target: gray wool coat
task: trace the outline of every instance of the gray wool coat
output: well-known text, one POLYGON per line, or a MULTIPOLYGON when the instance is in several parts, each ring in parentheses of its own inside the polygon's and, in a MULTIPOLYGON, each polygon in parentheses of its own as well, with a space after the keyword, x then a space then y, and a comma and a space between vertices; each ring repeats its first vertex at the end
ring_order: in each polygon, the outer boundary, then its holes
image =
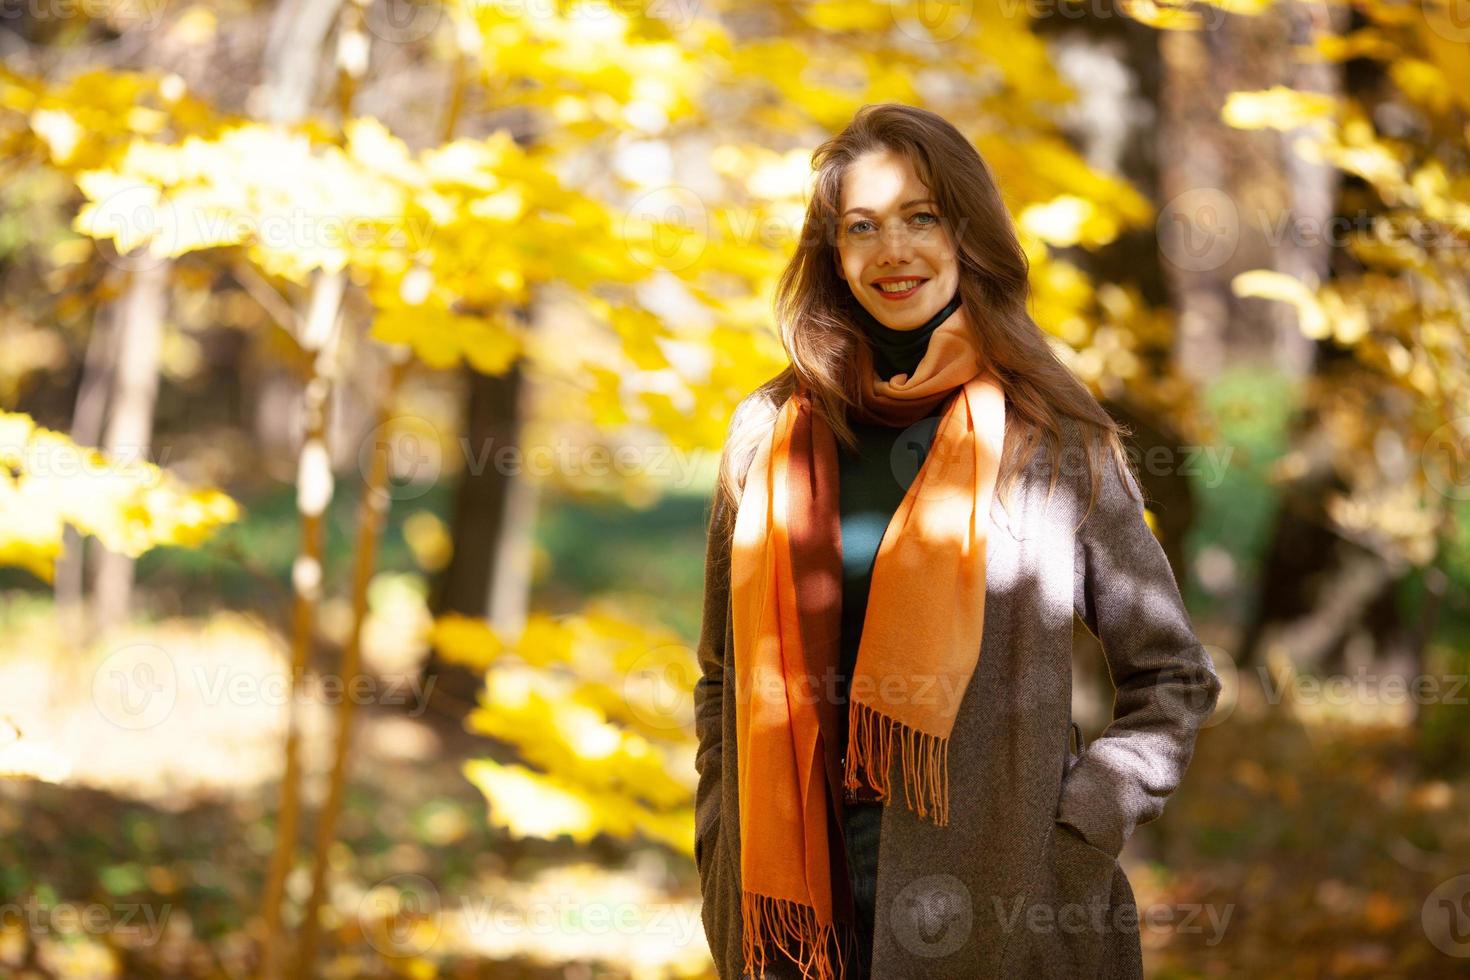
MULTIPOLYGON (((887 980, 918 978, 1141 978, 1138 914, 1131 886, 1117 857, 1136 826, 1159 817, 1190 762, 1198 729, 1213 711, 1221 686, 1208 654, 1197 639, 1162 548, 1146 524, 1134 477, 1108 464, 1093 511, 1074 535, 1090 489, 1079 427, 1067 420, 1063 433, 1062 471, 1048 507, 1043 509, 1049 475, 1048 449, 1037 450, 1008 514, 998 498, 991 513, 982 655, 960 705, 948 750, 949 824, 940 828, 906 808, 901 793, 883 809, 877 878, 873 976, 887 980), (1116 691, 1112 721, 1098 738, 1073 750, 1071 708, 1074 613, 1101 642, 1116 691)), ((728 553, 707 552, 698 680, 694 692, 697 731, 696 858, 703 896, 703 924, 721 978, 742 978, 740 893, 741 863, 728 553)), ((799 977, 794 964, 774 950, 767 957, 766 977, 799 977)), ((711 516, 712 534, 733 516, 718 506, 711 516)), ((736 408, 736 421, 754 399, 767 397, 758 391, 736 408)))

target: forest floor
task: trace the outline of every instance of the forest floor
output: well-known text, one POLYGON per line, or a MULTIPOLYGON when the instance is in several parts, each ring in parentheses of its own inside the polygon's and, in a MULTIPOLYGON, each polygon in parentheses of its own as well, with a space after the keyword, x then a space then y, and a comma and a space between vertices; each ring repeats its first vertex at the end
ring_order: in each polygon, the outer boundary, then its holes
MULTIPOLYGON (((223 614, 207 624, 176 620, 136 628, 107 646, 111 653, 58 669, 45 622, 10 632, 0 649, 0 717, 6 720, 0 772, 39 772, 44 779, 0 778, 0 977, 252 977, 264 877, 273 851, 286 712, 283 694, 261 681, 284 673, 283 652, 249 621, 223 614), (121 700, 108 681, 118 671, 129 672, 131 693, 152 684, 159 707, 121 700)), ((656 844, 596 840, 589 846, 512 838, 487 821, 485 799, 460 769, 466 760, 495 755, 494 744, 433 710, 412 676, 375 676, 378 703, 358 703, 348 789, 332 851, 327 931, 313 976, 557 978, 706 976, 709 958, 699 914, 699 889, 692 863, 656 844)), ((325 692, 301 704, 305 810, 285 910, 289 934, 307 895, 316 811, 327 790, 336 698, 325 692)))
MULTIPOLYGON (((0 779, 0 974, 9 977, 248 977, 252 970, 264 873, 273 847, 284 711, 280 698, 247 682, 282 671, 280 646, 248 619, 224 613, 205 621, 174 619, 135 628, 103 657, 59 667, 46 618, 12 619, 0 648, 0 718, 7 720, 0 769, 39 772, 45 779, 0 779), (118 670, 149 681, 166 703, 160 711, 122 701, 110 682, 118 670)), ((1470 967, 1470 779, 1424 775, 1414 727, 1315 714, 1289 702, 1270 704, 1246 684, 1202 734, 1187 777, 1161 819, 1138 828, 1121 857, 1138 901, 1147 970, 1152 978, 1366 977, 1400 978, 1464 977, 1470 967)), ((408 673, 375 675, 384 692, 396 684, 404 697, 360 707, 348 793, 331 858, 326 934, 316 977, 710 978, 694 867, 665 847, 598 839, 589 846, 513 839, 487 821, 485 800, 460 770, 466 760, 491 754, 487 739, 465 732, 458 721, 424 709, 408 673)), ((309 854, 332 742, 332 703, 321 697, 303 705, 306 814, 297 854, 309 854)), ((288 934, 310 883, 304 859, 288 880, 288 934)))

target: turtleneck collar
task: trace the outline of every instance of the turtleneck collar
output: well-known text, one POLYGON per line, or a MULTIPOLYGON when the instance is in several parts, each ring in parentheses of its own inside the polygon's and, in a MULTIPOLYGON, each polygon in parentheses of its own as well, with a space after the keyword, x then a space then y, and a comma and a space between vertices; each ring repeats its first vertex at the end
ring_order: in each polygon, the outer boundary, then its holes
POLYGON ((930 334, 961 306, 961 298, 958 288, 951 300, 922 326, 908 330, 894 329, 883 324, 859 303, 856 304, 857 318, 872 345, 874 370, 882 380, 887 381, 899 373, 912 375, 927 350, 930 334))

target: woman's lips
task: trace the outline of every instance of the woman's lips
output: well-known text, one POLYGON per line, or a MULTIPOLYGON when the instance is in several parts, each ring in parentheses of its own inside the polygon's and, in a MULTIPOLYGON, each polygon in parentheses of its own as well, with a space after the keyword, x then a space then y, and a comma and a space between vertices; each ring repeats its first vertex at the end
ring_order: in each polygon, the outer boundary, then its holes
POLYGON ((881 297, 888 300, 903 300, 913 295, 926 284, 928 280, 926 279, 920 281, 917 285, 912 288, 902 292, 886 292, 875 283, 873 287, 874 291, 881 297))

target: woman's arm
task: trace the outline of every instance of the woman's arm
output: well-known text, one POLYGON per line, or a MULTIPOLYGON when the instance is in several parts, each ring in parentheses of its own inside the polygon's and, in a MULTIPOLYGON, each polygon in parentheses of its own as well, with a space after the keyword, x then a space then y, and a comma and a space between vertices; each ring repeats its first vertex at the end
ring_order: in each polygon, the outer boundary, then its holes
POLYGON ((726 635, 729 595, 729 554, 717 542, 728 539, 725 526, 730 518, 717 493, 712 502, 713 510, 707 531, 704 584, 703 616, 697 650, 700 675, 694 687, 695 726, 698 743, 695 764, 699 776, 696 794, 696 862, 700 875, 704 875, 704 854, 707 842, 718 829, 721 803, 722 713, 726 635))
MULTIPOLYGON (((1163 549, 1145 521, 1142 495, 1132 474, 1120 470, 1108 454, 1097 502, 1075 538, 1074 610, 1101 642, 1116 692, 1112 722, 1088 747, 1063 781, 1058 816, 1101 850, 1117 855, 1138 825, 1157 818, 1189 765, 1199 727, 1212 715, 1221 686, 1210 658, 1196 636, 1163 549)), ((1079 489, 1078 514, 1086 507, 1087 474, 1083 472, 1069 484, 1079 489)))

